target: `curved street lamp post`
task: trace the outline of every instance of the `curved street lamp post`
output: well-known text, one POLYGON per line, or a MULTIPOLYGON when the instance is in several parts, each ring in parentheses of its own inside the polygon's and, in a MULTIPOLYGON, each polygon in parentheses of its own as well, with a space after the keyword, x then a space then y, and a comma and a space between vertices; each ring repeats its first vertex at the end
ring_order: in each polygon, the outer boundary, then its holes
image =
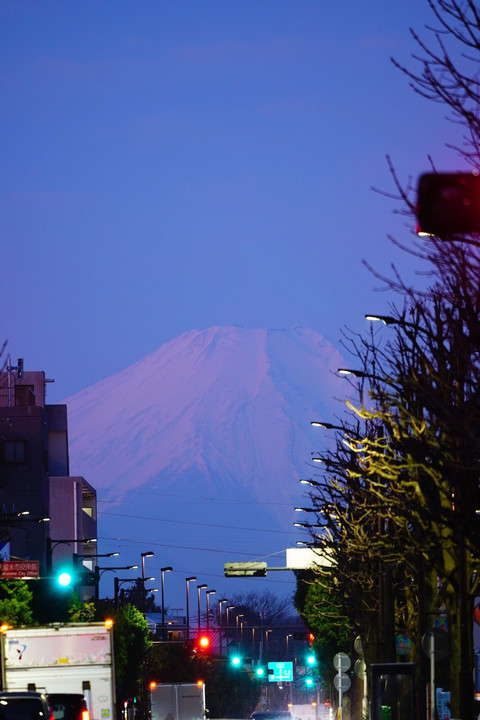
POLYGON ((190 582, 196 582, 197 580, 196 576, 186 577, 186 639, 189 639, 190 633, 190 609, 189 588, 190 582))
POLYGON ((210 622, 210 606, 209 602, 211 593, 212 594, 216 594, 216 590, 207 590, 206 593, 206 625, 207 635, 209 634, 210 622))
POLYGON ((162 640, 165 640, 165 604, 164 583, 164 577, 166 572, 171 572, 173 569, 173 567, 170 566, 161 568, 161 598, 162 620, 162 640))
POLYGON ((222 655, 222 604, 226 603, 229 601, 225 598, 223 598, 218 601, 218 618, 219 640, 219 654, 222 655))
POLYGON ((145 558, 154 556, 154 551, 147 551, 142 553, 141 552, 142 568, 142 612, 145 616, 146 598, 145 583, 146 581, 155 579, 154 577, 148 578, 145 577, 145 558))
POLYGON ((200 594, 202 589, 205 589, 209 586, 205 584, 202 584, 197 586, 198 604, 198 637, 200 637, 201 629, 201 601, 200 594))

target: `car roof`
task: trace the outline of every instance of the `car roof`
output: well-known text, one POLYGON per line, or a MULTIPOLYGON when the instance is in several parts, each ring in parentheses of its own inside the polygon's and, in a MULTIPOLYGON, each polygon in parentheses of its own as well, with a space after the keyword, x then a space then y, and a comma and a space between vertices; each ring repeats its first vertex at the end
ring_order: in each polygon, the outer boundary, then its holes
POLYGON ((20 697, 29 698, 27 697, 36 698, 41 698, 45 697, 43 693, 38 692, 34 691, 0 691, 0 697, 20 697))

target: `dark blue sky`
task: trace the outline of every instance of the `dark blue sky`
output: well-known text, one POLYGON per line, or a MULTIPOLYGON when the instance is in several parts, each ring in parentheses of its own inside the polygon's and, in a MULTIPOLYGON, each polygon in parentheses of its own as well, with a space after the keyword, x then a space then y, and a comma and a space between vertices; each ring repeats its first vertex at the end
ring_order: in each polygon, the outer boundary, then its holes
POLYGON ((43 370, 57 382, 48 391, 52 403, 124 368, 188 329, 235 324, 251 327, 309 326, 336 343, 344 326, 361 330, 364 313, 383 310, 388 297, 373 290, 378 284, 361 265, 362 257, 386 271, 393 260, 410 275, 413 259, 395 250, 386 238, 389 232, 407 243, 411 240, 403 219, 392 214, 393 203, 372 191, 371 186, 392 189, 384 156, 390 154, 402 179, 419 177, 431 154, 440 170, 457 168, 457 158, 445 150, 445 143, 455 138, 455 127, 444 121, 445 109, 418 98, 388 59, 392 55, 406 64, 414 47, 407 28, 421 29, 432 19, 426 0, 114 0, 3 0, 0 6, 1 179, 2 287, 1 334, 14 361, 22 355, 27 370, 43 370))

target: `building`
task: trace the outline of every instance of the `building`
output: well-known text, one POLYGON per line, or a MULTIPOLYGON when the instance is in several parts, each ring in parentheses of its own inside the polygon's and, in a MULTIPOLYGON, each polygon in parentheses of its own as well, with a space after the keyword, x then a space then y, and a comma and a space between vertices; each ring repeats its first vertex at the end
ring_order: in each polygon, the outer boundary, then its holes
POLYGON ((8 357, 6 366, 0 373, 0 540, 2 559, 39 561, 40 577, 50 576, 64 564, 85 563, 89 569, 93 569, 96 550, 97 524, 96 490, 82 477, 69 475, 67 405, 50 405, 46 403, 47 385, 53 381, 46 378, 44 372, 24 372, 22 359, 13 367, 8 357), (95 542, 84 542, 89 539, 95 542))

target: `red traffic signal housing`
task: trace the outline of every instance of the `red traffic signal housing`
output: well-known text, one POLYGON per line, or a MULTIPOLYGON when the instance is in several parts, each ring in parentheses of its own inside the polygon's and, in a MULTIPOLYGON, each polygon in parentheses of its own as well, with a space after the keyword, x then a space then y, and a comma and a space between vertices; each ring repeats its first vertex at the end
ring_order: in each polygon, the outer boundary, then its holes
POLYGON ((433 235, 442 238, 454 235, 468 235, 474 233, 480 233, 480 175, 473 173, 432 173, 423 175, 419 178, 417 201, 418 234, 433 235))
POLYGON ((197 645, 199 649, 204 650, 204 651, 209 649, 211 644, 210 637, 207 635, 200 635, 198 639, 197 645))

